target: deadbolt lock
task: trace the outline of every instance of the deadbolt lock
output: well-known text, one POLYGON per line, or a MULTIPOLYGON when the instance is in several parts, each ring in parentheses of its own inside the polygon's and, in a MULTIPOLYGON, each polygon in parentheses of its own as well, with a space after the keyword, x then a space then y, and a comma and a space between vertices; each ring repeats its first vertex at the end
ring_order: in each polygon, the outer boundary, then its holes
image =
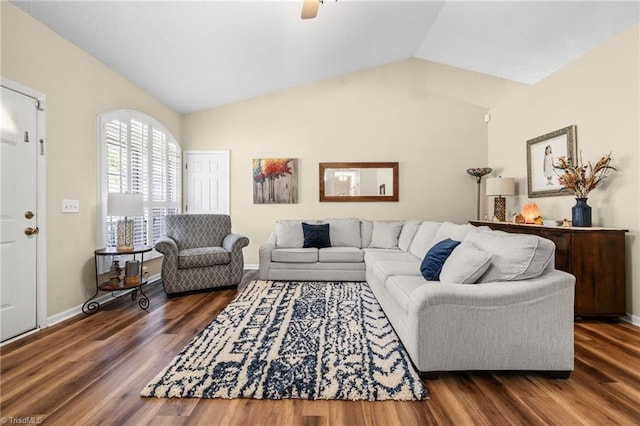
POLYGON ((26 229, 25 227, 24 233, 29 236, 38 234, 39 232, 39 228, 37 227, 33 228, 31 227, 27 227, 26 229))
POLYGON ((25 214, 25 218, 30 219, 32 219, 34 217, 34 213, 31 211, 26 211, 25 214))

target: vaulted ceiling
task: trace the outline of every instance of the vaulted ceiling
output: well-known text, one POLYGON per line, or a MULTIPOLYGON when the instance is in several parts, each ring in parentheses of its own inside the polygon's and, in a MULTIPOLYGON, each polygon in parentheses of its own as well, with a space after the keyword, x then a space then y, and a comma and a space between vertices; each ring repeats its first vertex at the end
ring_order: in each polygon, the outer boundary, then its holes
POLYGON ((316 19, 300 20, 302 1, 33 1, 11 0, 15 5, 179 112, 192 112, 395 61, 416 57, 528 84, 537 82, 612 37, 640 21, 640 3, 636 1, 426 1, 324 0, 316 19))

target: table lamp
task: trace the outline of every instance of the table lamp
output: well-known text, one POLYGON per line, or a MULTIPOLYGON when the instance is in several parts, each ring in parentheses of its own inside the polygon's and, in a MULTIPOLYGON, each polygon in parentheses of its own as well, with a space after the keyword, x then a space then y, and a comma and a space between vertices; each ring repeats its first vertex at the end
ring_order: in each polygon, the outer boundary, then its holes
POLYGON ((125 217, 117 222, 117 243, 116 241, 117 250, 133 250, 134 246, 134 221, 130 218, 144 215, 143 202, 143 198, 142 194, 123 193, 108 193, 107 204, 107 216, 112 216, 125 217))
POLYGON ((495 196, 494 203, 494 215, 499 221, 504 222, 506 219, 506 200, 503 196, 509 196, 514 195, 515 185, 515 179, 511 177, 499 177, 495 178, 488 178, 486 181, 486 196, 495 196))

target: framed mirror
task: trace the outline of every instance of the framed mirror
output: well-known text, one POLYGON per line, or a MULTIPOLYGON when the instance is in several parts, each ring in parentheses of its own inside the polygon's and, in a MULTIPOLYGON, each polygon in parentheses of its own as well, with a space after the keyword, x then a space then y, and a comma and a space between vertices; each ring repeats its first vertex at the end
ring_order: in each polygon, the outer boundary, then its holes
POLYGON ((399 201, 399 162, 340 162, 338 163, 319 163, 319 198, 321 202, 370 202, 399 201))

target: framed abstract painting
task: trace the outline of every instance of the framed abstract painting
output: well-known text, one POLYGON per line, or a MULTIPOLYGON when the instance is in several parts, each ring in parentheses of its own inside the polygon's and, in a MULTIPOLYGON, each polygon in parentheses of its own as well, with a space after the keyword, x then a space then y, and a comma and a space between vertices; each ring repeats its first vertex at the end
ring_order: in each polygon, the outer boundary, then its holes
POLYGON ((287 158, 260 158, 252 160, 253 180, 253 200, 254 204, 293 204, 298 202, 298 168, 297 159, 287 158))

